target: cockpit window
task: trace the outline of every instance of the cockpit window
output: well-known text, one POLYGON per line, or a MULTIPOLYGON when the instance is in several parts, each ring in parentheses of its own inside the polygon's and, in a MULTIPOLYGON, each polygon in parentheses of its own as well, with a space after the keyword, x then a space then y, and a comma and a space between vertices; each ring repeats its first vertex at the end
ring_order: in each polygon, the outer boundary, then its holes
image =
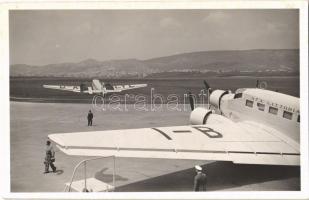
POLYGON ((300 115, 298 115, 297 122, 300 122, 300 115))
POLYGON ((259 103, 257 103, 258 110, 263 111, 265 110, 265 104, 259 103))
POLYGON ((291 120, 292 119, 292 115, 293 115, 291 112, 285 111, 283 113, 283 118, 285 118, 291 120))
POLYGON ((253 101, 249 100, 246 100, 246 106, 251 107, 252 109, 253 105, 253 101))
POLYGON ((236 95, 235 93, 234 99, 238 98, 242 98, 242 93, 237 93, 236 95))
POLYGON ((269 109, 269 113, 276 115, 278 113, 278 109, 270 106, 269 109))

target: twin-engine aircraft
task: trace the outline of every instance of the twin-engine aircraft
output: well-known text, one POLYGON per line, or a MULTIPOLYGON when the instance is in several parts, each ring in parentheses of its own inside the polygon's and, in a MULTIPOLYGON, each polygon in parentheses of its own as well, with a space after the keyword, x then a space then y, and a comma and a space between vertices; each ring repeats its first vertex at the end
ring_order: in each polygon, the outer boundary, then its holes
POLYGON ((91 94, 95 94, 105 96, 106 94, 113 93, 117 93, 121 92, 125 90, 135 89, 140 88, 147 87, 147 84, 143 84, 123 85, 110 85, 112 84, 102 82, 96 79, 92 80, 92 86, 87 88, 85 84, 81 84, 80 86, 75 86, 55 85, 43 85, 44 88, 60 90, 73 92, 80 93, 91 94))
POLYGON ((220 90, 212 90, 206 82, 206 88, 209 93, 208 97, 210 105, 209 107, 200 107, 194 108, 193 100, 190 98, 192 109, 190 117, 190 125, 167 127, 160 127, 120 130, 52 134, 48 136, 51 140, 55 142, 60 150, 69 155, 90 156, 107 156, 153 158, 205 160, 228 161, 241 164, 282 165, 300 165, 300 125, 299 98, 276 92, 264 89, 256 88, 246 88, 238 89, 234 94, 230 91, 220 90))

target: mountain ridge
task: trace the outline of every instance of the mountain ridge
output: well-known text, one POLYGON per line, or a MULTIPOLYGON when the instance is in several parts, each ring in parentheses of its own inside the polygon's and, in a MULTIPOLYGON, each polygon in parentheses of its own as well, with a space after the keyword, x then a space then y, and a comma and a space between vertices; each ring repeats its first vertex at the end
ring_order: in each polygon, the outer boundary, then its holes
POLYGON ((72 77, 128 77, 132 76, 141 77, 156 73, 171 72, 190 72, 195 71, 204 73, 211 72, 224 73, 233 71, 238 72, 282 71, 291 72, 299 71, 299 49, 255 49, 251 50, 231 50, 190 52, 143 60, 133 58, 127 59, 100 61, 90 58, 75 63, 71 62, 51 64, 40 66, 21 64, 10 65, 10 76, 49 76, 72 77))

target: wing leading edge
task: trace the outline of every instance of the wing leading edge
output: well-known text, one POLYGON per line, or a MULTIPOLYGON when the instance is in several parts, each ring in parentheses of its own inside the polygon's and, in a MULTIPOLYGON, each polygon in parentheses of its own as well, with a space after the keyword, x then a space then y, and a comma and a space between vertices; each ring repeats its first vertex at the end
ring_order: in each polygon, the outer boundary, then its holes
MULTIPOLYGON (((68 91, 73 92, 80 93, 80 91, 81 93, 80 86, 73 86, 57 85, 43 85, 44 88, 57 90, 68 91)), ((83 90, 82 92, 85 93, 89 93, 88 90, 83 90)))
POLYGON ((147 84, 133 84, 129 85, 116 85, 112 87, 115 89, 110 91, 112 92, 121 92, 127 90, 136 89, 140 88, 147 87, 147 84))
MULTIPOLYGON (((116 93, 121 92, 127 90, 137 89, 140 88, 147 87, 147 84, 137 84, 133 85, 118 85, 111 87, 114 89, 107 89, 106 88, 105 93, 116 93)), ((80 86, 75 86, 57 85, 43 85, 44 88, 58 90, 74 92, 80 93, 81 92, 81 90, 80 86)), ((82 91, 83 93, 88 93, 90 94, 95 93, 99 93, 103 92, 97 87, 90 91, 91 87, 82 91)))
POLYGON ((231 129, 231 127, 217 124, 212 125, 186 126, 163 127, 104 131, 52 134, 48 137, 55 142, 60 150, 69 155, 88 156, 109 156, 114 155, 118 157, 160 158, 171 159, 213 160, 227 161, 231 161, 235 163, 252 164, 279 165, 300 165, 300 154, 299 150, 281 139, 269 133, 259 131, 255 133, 246 131, 240 128, 231 129))

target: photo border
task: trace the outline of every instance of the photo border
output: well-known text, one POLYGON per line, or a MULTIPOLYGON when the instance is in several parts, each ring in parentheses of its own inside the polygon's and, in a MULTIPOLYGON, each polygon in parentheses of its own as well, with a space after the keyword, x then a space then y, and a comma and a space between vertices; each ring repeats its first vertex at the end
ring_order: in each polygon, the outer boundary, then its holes
POLYGON ((187 0, 177 1, 170 0, 166 1, 127 1, 123 0, 119 1, 77 1, 71 0, 65 1, 48 1, 43 0, 34 2, 26 1, 0 3, 0 82, 2 94, 2 98, 0 98, 1 119, 0 150, 0 180, 1 198, 41 199, 44 198, 53 199, 57 198, 76 199, 140 199, 211 199, 291 199, 300 199, 309 198, 308 171, 309 173, 308 162, 308 2, 304 0, 294 1, 241 1, 237 0, 232 2, 224 0, 218 1, 205 1, 199 0, 191 1, 187 0), (300 37, 300 110, 302 118, 301 127, 300 145, 301 149, 301 191, 291 192, 286 191, 280 192, 261 192, 257 191, 243 192, 239 191, 235 192, 208 192, 204 193, 184 192, 144 192, 146 193, 130 192, 100 193, 13 193, 10 192, 11 185, 10 180, 10 111, 9 88, 9 10, 23 10, 26 9, 37 10, 46 9, 50 10, 63 9, 145 9, 299 9, 300 37))

